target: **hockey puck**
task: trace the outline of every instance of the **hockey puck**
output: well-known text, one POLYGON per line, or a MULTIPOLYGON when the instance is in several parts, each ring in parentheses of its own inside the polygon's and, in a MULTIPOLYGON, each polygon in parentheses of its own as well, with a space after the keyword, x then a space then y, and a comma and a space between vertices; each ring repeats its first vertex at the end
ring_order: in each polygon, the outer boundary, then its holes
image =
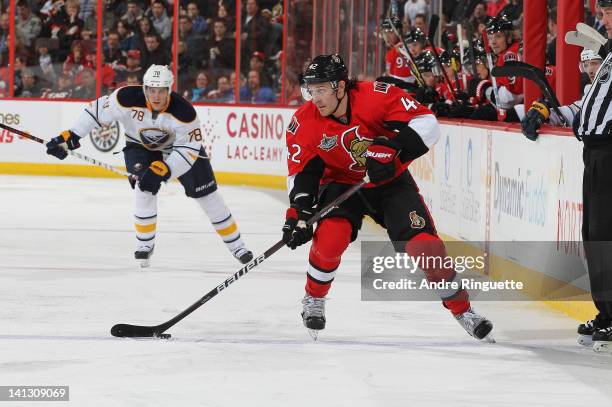
POLYGON ((171 334, 162 333, 157 336, 161 339, 167 339, 171 338, 171 334))

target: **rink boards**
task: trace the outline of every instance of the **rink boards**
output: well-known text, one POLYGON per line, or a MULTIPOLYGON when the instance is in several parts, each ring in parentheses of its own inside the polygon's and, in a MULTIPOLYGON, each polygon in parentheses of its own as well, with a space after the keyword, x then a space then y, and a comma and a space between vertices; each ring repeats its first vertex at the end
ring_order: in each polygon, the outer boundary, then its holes
MULTIPOLYGON (((582 144, 569 134, 544 134, 536 143, 525 139, 515 125, 484 124, 465 121, 461 123, 444 121, 440 141, 427 155, 415 161, 410 168, 433 215, 439 231, 449 239, 468 242, 505 241, 530 241, 551 242, 549 251, 536 250, 507 253, 493 253, 487 271, 493 278, 510 278, 514 275, 534 281, 529 286, 565 287, 564 300, 547 301, 548 305, 581 319, 591 316, 592 308, 588 301, 570 301, 566 299, 588 300, 586 276, 577 279, 571 268, 584 259, 579 246, 582 217, 582 144), (547 259, 555 259, 555 266, 540 267, 547 259)), ((261 108, 239 105, 235 106, 196 106, 203 132, 203 145, 211 159, 220 182, 280 188, 285 187, 286 155, 284 132, 295 110, 286 108, 261 108)), ((3 131, 0 135, 0 173, 38 175, 115 176, 100 168, 85 165, 70 156, 62 162, 46 155, 41 145, 3 131)), ((82 103, 51 101, 0 101, 0 119, 5 124, 28 132, 40 138, 49 139, 70 126, 86 105, 82 103)), ((122 127, 115 125, 102 131, 89 134, 79 152, 113 165, 123 167, 123 146, 122 127)), ((531 294, 538 298, 537 290, 531 294)))

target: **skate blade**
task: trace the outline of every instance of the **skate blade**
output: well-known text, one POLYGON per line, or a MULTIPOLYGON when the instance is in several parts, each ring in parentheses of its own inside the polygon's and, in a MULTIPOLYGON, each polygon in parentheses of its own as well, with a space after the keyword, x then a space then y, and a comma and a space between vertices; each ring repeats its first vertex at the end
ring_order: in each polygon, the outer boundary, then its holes
POLYGON ((319 331, 320 330, 308 329, 308 332, 310 336, 313 341, 317 341, 318 337, 319 331))
POLYGON ((140 267, 142 268, 146 268, 150 267, 151 261, 150 259, 142 259, 140 262, 140 267))
POLYGON ((496 341, 492 335, 490 334, 484 337, 485 338, 480 339, 481 342, 488 343, 492 343, 492 344, 496 343, 496 341))
POLYGON ((595 341, 593 344, 593 350, 597 353, 612 354, 612 342, 604 341, 595 341))
POLYGON ((593 345, 592 336, 586 335, 579 335, 578 338, 577 342, 581 345, 587 347, 592 347, 593 345))

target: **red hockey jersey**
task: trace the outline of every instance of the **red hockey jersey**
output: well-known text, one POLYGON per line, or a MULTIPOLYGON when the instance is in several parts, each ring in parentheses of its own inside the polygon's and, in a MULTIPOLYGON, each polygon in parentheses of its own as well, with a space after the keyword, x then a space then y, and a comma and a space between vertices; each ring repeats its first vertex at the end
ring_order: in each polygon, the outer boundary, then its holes
MULTIPOLYGON (((296 111, 287 129, 286 137, 288 156, 288 175, 291 176, 301 172, 309 161, 319 155, 326 167, 320 184, 325 184, 333 181, 348 184, 357 184, 365 177, 366 152, 373 139, 379 136, 393 138, 398 134, 388 127, 389 123, 397 122, 406 123, 418 116, 432 114, 431 110, 420 104, 401 89, 385 83, 364 81, 357 83, 357 87, 348 91, 349 107, 347 113, 348 123, 344 124, 335 119, 321 116, 316 107, 310 100, 296 111)), ((410 162, 401 163, 397 157, 397 174, 403 172, 410 162)))
POLYGON ((385 58, 386 64, 386 70, 390 76, 408 82, 414 82, 415 80, 410 70, 408 60, 402 55, 398 49, 399 45, 388 50, 385 58))

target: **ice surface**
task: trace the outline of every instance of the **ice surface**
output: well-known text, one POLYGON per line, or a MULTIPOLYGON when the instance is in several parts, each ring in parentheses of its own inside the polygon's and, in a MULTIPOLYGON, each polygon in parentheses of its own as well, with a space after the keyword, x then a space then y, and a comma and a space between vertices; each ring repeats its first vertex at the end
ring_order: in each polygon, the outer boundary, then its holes
MULTIPOLYGON (((497 344, 481 344, 470 338, 438 302, 360 302, 358 245, 354 244, 346 253, 327 304, 328 327, 313 344, 299 317, 304 286, 307 249, 284 249, 170 330, 172 340, 119 339, 108 334, 114 323, 157 324, 173 317, 239 268, 195 203, 185 197, 178 183, 161 188, 157 244, 151 268, 142 270, 133 258, 131 191, 124 180, 0 176, 0 385, 70 385, 70 402, 55 405, 88 406, 281 406, 285 407, 372 406, 571 406, 612 403, 612 357, 594 353, 575 344, 576 321, 532 303, 476 303, 476 309, 494 321, 497 344)), ((258 254, 279 240, 285 205, 281 191, 222 186, 221 190, 251 248, 258 254)), ((361 238, 384 239, 377 227, 365 223, 361 238)), ((0 406, 42 404, 0 402, 0 406)))

